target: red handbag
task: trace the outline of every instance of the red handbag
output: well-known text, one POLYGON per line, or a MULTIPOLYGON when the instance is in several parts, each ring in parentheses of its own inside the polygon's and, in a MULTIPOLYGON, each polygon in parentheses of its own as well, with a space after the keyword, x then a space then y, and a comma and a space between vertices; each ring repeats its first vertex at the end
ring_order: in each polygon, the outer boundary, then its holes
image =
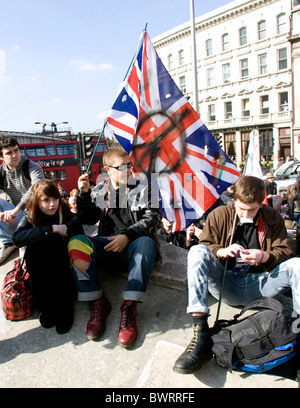
POLYGON ((34 299, 29 286, 29 273, 26 269, 26 263, 24 258, 15 260, 14 263, 13 269, 7 273, 4 279, 1 294, 1 302, 4 315, 7 320, 18 321, 30 316, 34 309, 34 299))

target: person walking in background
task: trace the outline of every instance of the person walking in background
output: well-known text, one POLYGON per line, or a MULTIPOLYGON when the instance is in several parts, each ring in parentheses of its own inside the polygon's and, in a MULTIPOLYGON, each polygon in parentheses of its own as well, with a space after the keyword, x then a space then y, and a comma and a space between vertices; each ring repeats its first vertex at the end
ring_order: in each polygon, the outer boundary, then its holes
POLYGON ((273 207, 273 195, 277 195, 277 185, 274 181, 274 176, 272 172, 268 172, 266 176, 265 185, 267 195, 268 205, 271 207, 273 207))
POLYGON ((297 177, 297 178, 294 184, 290 188, 290 192, 289 197, 293 200, 294 208, 294 220, 298 222, 299 224, 300 218, 300 177, 297 177))

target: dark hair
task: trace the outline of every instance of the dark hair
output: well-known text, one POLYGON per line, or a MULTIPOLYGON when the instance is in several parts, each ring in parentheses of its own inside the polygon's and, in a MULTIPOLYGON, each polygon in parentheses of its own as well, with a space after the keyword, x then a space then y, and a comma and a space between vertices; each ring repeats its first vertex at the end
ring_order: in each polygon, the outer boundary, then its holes
POLYGON ((59 211, 61 211, 62 215, 63 222, 66 223, 70 221, 72 217, 72 214, 68 205, 63 199, 55 183, 47 179, 42 179, 37 182, 32 188, 31 196, 28 200, 26 205, 28 212, 28 218, 31 223, 36 226, 42 226, 47 225, 45 221, 45 217, 40 209, 39 204, 42 195, 46 195, 48 197, 54 197, 55 199, 59 199, 59 211))
POLYGON ((233 196, 234 200, 238 200, 242 202, 247 204, 256 202, 260 204, 262 203, 265 197, 265 185, 263 180, 259 178, 252 176, 246 175, 248 176, 241 176, 235 183, 233 189, 233 196))
POLYGON ((12 138, 14 137, 6 136, 5 135, 0 138, 0 155, 2 158, 2 150, 5 148, 18 146, 19 148, 19 144, 17 140, 18 139, 12 138))

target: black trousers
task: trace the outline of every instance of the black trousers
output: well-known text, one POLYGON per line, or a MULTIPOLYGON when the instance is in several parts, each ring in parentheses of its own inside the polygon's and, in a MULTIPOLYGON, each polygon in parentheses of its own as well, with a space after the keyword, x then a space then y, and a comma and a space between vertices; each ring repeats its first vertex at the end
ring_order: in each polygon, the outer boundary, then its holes
POLYGON ((36 305, 39 311, 51 310, 55 312, 59 312, 61 308, 73 305, 75 289, 75 283, 70 265, 70 261, 67 246, 67 241, 57 235, 55 235, 48 240, 40 241, 27 246, 25 258, 27 268, 30 274, 30 280, 33 293, 35 297, 36 305))

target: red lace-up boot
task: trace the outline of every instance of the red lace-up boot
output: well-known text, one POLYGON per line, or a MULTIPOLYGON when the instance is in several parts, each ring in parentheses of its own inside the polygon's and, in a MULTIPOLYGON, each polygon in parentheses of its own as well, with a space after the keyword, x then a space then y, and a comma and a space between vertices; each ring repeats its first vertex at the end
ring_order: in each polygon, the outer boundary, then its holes
POLYGON ((131 348, 134 344, 138 334, 138 331, 136 323, 136 313, 137 301, 125 300, 121 306, 121 317, 119 331, 118 341, 121 347, 126 348, 126 349, 131 348))
POLYGON ((90 302, 90 318, 88 322, 86 331, 88 339, 93 341, 98 340, 105 330, 107 317, 111 310, 111 305, 106 297, 102 297, 94 301, 90 302))

